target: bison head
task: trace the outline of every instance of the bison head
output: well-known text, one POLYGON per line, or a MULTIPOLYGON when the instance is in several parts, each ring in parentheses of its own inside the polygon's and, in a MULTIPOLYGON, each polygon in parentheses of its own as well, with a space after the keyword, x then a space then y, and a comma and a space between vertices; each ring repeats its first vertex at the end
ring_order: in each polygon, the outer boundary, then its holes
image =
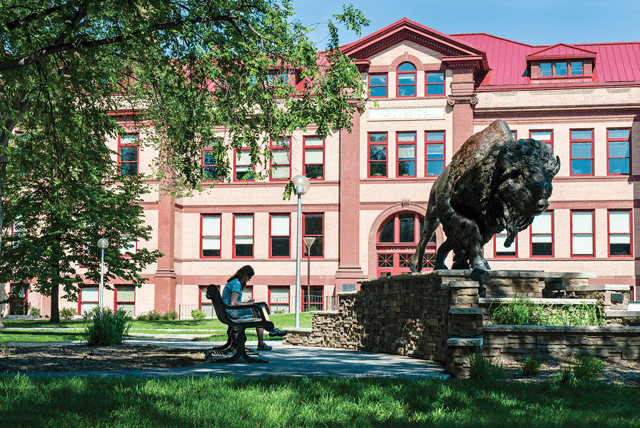
POLYGON ((498 212, 503 212, 500 221, 507 232, 506 246, 511 246, 518 232, 529 226, 535 217, 545 211, 548 206, 548 200, 552 192, 552 179, 558 172, 560 168, 560 158, 554 156, 552 151, 545 143, 532 139, 525 139, 511 142, 503 147, 498 155, 495 175, 497 186, 494 203, 503 207, 496 207, 498 212))

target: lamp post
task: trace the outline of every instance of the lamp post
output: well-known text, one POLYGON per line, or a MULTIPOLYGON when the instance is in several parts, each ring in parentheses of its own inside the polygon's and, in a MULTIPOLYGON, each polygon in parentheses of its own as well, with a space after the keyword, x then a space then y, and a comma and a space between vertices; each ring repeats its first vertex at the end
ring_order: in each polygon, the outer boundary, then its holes
POLYGON ((97 246, 101 251, 101 278, 100 283, 99 304, 100 314, 102 314, 103 308, 103 296, 104 284, 103 280, 104 272, 104 251, 108 246, 108 239, 102 238, 98 240, 97 246))
POLYGON ((311 297, 310 288, 310 250, 316 238, 314 237, 303 237, 304 241, 307 251, 308 259, 307 286, 307 310, 310 311, 310 295, 311 297))
POLYGON ((297 214, 296 262, 296 290, 295 313, 295 328, 300 328, 300 318, 301 296, 300 274, 301 258, 301 230, 302 226, 301 213, 301 196, 307 193, 310 187, 310 183, 308 178, 302 175, 297 175, 291 180, 293 184, 295 193, 298 197, 297 214))

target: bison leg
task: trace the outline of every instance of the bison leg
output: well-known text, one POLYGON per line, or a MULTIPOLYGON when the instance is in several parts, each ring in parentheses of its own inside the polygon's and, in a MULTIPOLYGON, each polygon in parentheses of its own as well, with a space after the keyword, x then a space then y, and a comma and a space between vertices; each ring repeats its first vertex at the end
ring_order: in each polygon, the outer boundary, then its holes
POLYGON ((487 262, 482 255, 482 247, 480 242, 476 242, 471 245, 470 250, 470 255, 469 259, 472 269, 479 268, 485 270, 491 270, 487 262))
POLYGON ((439 270, 443 269, 445 270, 448 268, 445 264, 445 260, 449 253, 453 248, 450 240, 448 239, 438 248, 435 261, 434 270, 439 270))
POLYGON ((420 237, 420 240, 414 254, 409 261, 409 267, 412 272, 421 272, 423 265, 423 258, 427 244, 433 235, 440 222, 433 212, 432 208, 436 205, 431 203, 431 199, 430 202, 425 219, 424 227, 420 237))

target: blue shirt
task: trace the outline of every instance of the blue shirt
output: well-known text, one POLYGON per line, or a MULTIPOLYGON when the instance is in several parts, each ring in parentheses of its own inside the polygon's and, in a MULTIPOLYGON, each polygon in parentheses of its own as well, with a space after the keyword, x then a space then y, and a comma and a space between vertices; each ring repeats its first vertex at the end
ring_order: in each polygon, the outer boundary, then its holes
POLYGON ((237 302, 240 303, 242 298, 242 286, 238 279, 234 279, 226 284, 223 290, 222 297, 223 302, 227 305, 231 306, 232 293, 235 292, 239 294, 237 302))

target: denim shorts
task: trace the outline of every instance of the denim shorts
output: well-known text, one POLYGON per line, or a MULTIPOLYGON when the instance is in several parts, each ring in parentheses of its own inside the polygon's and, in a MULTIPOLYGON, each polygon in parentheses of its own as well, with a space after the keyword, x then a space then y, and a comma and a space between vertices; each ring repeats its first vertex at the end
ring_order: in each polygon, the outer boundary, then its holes
POLYGON ((253 318, 253 314, 251 309, 243 308, 245 309, 229 310, 228 309, 228 314, 231 319, 246 319, 253 318))

